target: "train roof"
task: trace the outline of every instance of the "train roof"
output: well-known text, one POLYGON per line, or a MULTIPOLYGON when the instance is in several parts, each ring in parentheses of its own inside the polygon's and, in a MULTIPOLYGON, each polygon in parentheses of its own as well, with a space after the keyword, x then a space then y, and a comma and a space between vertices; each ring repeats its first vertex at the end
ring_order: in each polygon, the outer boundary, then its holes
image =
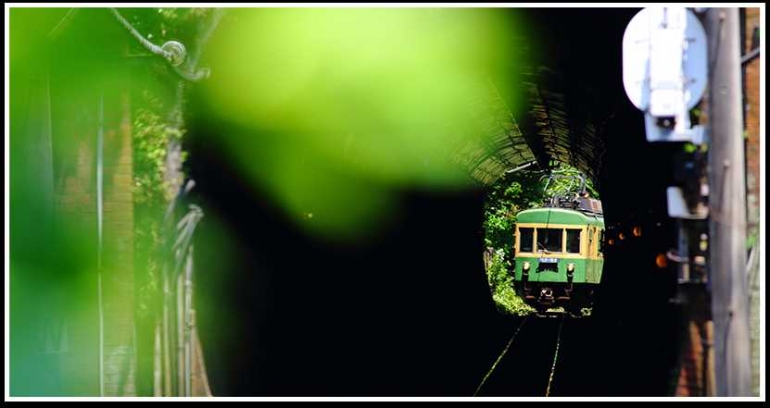
POLYGON ((522 211, 517 214, 517 223, 538 223, 565 224, 574 224, 604 226, 603 216, 600 214, 584 212, 570 209, 560 208, 545 207, 541 208, 530 209, 522 211))

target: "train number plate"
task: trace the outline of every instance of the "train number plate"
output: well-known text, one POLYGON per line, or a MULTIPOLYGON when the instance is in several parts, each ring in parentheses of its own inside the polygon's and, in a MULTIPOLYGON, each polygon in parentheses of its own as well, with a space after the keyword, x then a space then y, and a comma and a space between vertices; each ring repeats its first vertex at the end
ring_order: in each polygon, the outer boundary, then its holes
POLYGON ((541 263, 558 263, 558 259, 556 258, 540 258, 539 261, 541 263))

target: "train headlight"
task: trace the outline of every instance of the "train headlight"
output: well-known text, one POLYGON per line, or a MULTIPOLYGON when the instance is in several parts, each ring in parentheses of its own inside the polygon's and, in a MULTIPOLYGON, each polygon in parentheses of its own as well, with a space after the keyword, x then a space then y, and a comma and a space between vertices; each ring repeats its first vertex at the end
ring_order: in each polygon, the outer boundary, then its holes
POLYGON ((575 264, 573 263, 569 263, 567 266, 567 272, 571 274, 574 272, 575 268, 575 264))
POLYGON ((528 272, 531 266, 531 265, 529 261, 525 261, 523 264, 522 269, 523 267, 523 271, 528 272))

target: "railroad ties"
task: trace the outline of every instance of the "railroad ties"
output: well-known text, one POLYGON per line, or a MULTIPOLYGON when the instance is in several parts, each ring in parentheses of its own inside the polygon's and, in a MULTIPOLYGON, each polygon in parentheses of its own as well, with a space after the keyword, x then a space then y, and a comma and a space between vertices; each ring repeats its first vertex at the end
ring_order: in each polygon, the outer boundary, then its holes
POLYGON ((534 314, 523 318, 514 331, 511 337, 495 360, 477 388, 473 396, 505 396, 509 397, 522 396, 550 396, 554 389, 564 322, 570 314, 564 312, 546 312, 544 316, 540 314, 534 314))

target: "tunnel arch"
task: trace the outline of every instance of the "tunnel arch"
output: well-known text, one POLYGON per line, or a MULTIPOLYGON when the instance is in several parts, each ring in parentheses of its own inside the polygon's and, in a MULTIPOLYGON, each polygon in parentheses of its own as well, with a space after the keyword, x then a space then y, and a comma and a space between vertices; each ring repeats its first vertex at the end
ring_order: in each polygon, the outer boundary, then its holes
POLYGON ((523 75, 517 87, 521 108, 514 113, 496 91, 494 84, 490 82, 489 98, 486 102, 486 115, 475 113, 486 121, 484 140, 457 152, 455 157, 467 157, 462 163, 473 179, 483 185, 489 185, 495 182, 507 171, 535 164, 542 170, 551 169, 557 163, 565 163, 577 168, 590 179, 598 188, 601 184, 600 174, 604 163, 606 129, 613 112, 600 104, 596 92, 583 83, 569 83, 561 73, 545 66, 541 66, 523 75))
MULTIPOLYGON (((312 240, 287 222, 285 214, 266 200, 266 192, 252 189, 216 145, 201 143, 205 135, 219 135, 214 116, 205 108, 190 132, 199 141, 191 150, 193 179, 207 215, 196 249, 200 271, 198 284, 208 289, 198 299, 208 295, 242 327, 221 327, 221 312, 199 315, 202 329, 203 343, 216 345, 207 349, 215 391, 229 395, 470 395, 510 334, 510 322, 494 309, 483 270, 481 226, 484 190, 509 169, 534 162, 542 169, 564 161, 589 175, 601 193, 607 226, 645 219, 643 238, 607 251, 601 296, 595 301, 594 320, 571 339, 573 352, 562 365, 569 395, 664 395, 676 343, 677 308, 669 302, 674 275, 651 269, 657 249, 670 244, 673 236, 667 223, 652 231, 656 222, 666 217, 665 187, 670 184, 670 161, 676 146, 652 146, 645 141, 642 115, 628 102, 623 92, 620 68, 620 46, 623 30, 636 9, 526 10, 547 35, 541 55, 510 89, 496 89, 495 77, 471 104, 482 134, 451 151, 479 188, 457 194, 402 191, 404 218, 398 229, 371 244, 331 247, 312 240), (223 268, 219 253, 212 248, 214 218, 236 231, 233 268, 223 268), (518 105, 500 95, 526 95, 518 105), (589 383, 577 381, 586 378, 597 379, 589 383), (211 293, 228 293, 217 299, 211 293)), ((508 384, 530 376, 528 369, 508 384)))

